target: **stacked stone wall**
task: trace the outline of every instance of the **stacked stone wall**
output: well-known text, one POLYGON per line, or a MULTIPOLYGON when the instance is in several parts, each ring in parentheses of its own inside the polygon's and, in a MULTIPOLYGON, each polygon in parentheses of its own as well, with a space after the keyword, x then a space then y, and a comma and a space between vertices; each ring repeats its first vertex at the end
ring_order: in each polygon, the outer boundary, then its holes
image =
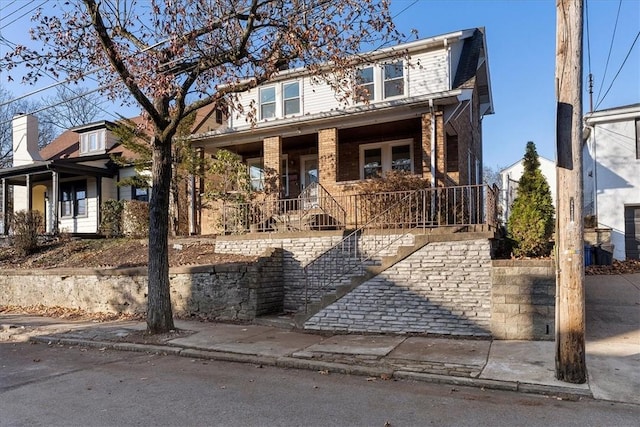
MULTIPOLYGON (((237 263, 170 269, 171 296, 174 314, 186 316, 193 315, 214 319, 251 320, 258 315, 282 312, 284 293, 282 286, 282 250, 274 249, 254 263, 237 263)), ((90 312, 123 313, 134 314, 147 312, 147 281, 146 269, 137 268, 123 270, 73 269, 31 270, 5 270, 0 277, 0 305, 64 307, 81 309, 90 312)))
POLYGON ((305 325, 305 329, 352 332, 393 333, 427 333, 431 334, 490 337, 491 317, 491 251, 489 239, 467 241, 432 243, 427 245, 372 279, 364 283, 353 291, 315 315, 305 325))
POLYGON ((491 328, 493 337, 497 339, 522 340, 553 340, 555 327, 555 270, 553 262, 549 260, 494 260, 492 272, 492 317, 491 328))

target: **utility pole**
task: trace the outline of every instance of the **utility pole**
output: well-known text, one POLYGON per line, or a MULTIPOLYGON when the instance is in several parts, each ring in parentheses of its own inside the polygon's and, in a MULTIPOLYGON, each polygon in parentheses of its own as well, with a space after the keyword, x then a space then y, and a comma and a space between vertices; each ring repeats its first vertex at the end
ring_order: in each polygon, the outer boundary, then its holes
POLYGON ((585 344, 585 319, 583 231, 582 160, 582 58, 583 0, 557 0, 556 88, 557 108, 557 163, 556 167, 557 179, 556 268, 556 376, 559 380, 572 383, 586 383, 585 344))

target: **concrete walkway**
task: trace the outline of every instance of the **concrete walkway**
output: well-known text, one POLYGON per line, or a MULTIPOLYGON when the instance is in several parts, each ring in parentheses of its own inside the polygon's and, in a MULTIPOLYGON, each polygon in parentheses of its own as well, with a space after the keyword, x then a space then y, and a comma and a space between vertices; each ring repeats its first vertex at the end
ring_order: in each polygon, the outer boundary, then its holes
POLYGON ((407 379, 572 397, 592 397, 599 399, 640 404, 640 274, 619 276, 587 276, 587 366, 590 382, 581 385, 565 383, 554 379, 555 343, 546 341, 496 341, 384 335, 338 335, 330 336, 290 331, 268 326, 176 321, 176 327, 194 333, 167 340, 159 345, 127 343, 127 336, 146 327, 143 322, 120 321, 103 323, 75 322, 33 316, 15 315, 0 315, 0 341, 26 339, 53 344, 81 345, 202 358, 388 378, 407 379))

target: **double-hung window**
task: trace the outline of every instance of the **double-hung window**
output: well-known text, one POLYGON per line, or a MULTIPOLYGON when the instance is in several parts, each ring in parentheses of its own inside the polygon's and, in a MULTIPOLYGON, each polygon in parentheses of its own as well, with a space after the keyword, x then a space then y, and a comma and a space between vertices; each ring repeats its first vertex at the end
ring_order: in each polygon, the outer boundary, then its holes
POLYGON ((361 179, 366 179, 380 177, 387 171, 401 171, 413 173, 413 153, 412 140, 400 140, 400 141, 360 145, 360 173, 361 179))
POLYGON ((73 181, 73 182, 60 183, 60 213, 62 217, 72 217, 87 216, 87 188, 86 181, 73 181))
POLYGON ((284 115, 286 116, 300 113, 300 97, 299 82, 292 82, 283 84, 283 99, 284 115))
POLYGON ((357 70, 356 79, 356 100, 359 101, 369 100, 370 101, 375 99, 375 91, 374 70, 374 66, 370 66, 357 70))
POLYGON ((81 134, 80 139, 80 154, 91 154, 104 151, 105 145, 106 132, 103 128, 99 130, 85 133, 81 134))
POLYGON ((389 64, 384 64, 383 68, 384 94, 384 99, 404 95, 404 67, 403 62, 396 62, 389 64))
POLYGON ((355 81, 354 94, 355 102, 375 102, 406 95, 406 75, 404 61, 398 61, 390 63, 371 65, 357 69, 355 73, 355 81))
POLYGON ((261 88, 260 91, 260 118, 263 119, 274 118, 276 115, 276 89, 274 85, 273 87, 261 88))

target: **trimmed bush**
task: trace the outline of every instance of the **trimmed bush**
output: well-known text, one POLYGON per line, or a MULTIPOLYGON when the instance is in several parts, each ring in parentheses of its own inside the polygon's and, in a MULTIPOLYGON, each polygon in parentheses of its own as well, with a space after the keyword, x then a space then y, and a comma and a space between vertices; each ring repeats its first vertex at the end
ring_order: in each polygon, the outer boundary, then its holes
POLYGON ((100 227, 100 233, 109 238, 121 237, 123 234, 123 212, 124 206, 122 201, 111 199, 105 201, 102 206, 102 215, 100 227))
POLYGON ((38 247, 38 236, 42 230, 43 226, 43 218, 40 212, 36 211, 26 211, 22 210, 15 213, 12 220, 13 221, 12 226, 14 234, 13 239, 14 249, 19 256, 26 256, 35 252, 38 247))
POLYGON ((148 203, 146 202, 135 200, 130 200, 128 201, 124 201, 123 216, 123 230, 126 235, 136 238, 144 238, 149 236, 149 210, 148 203))

